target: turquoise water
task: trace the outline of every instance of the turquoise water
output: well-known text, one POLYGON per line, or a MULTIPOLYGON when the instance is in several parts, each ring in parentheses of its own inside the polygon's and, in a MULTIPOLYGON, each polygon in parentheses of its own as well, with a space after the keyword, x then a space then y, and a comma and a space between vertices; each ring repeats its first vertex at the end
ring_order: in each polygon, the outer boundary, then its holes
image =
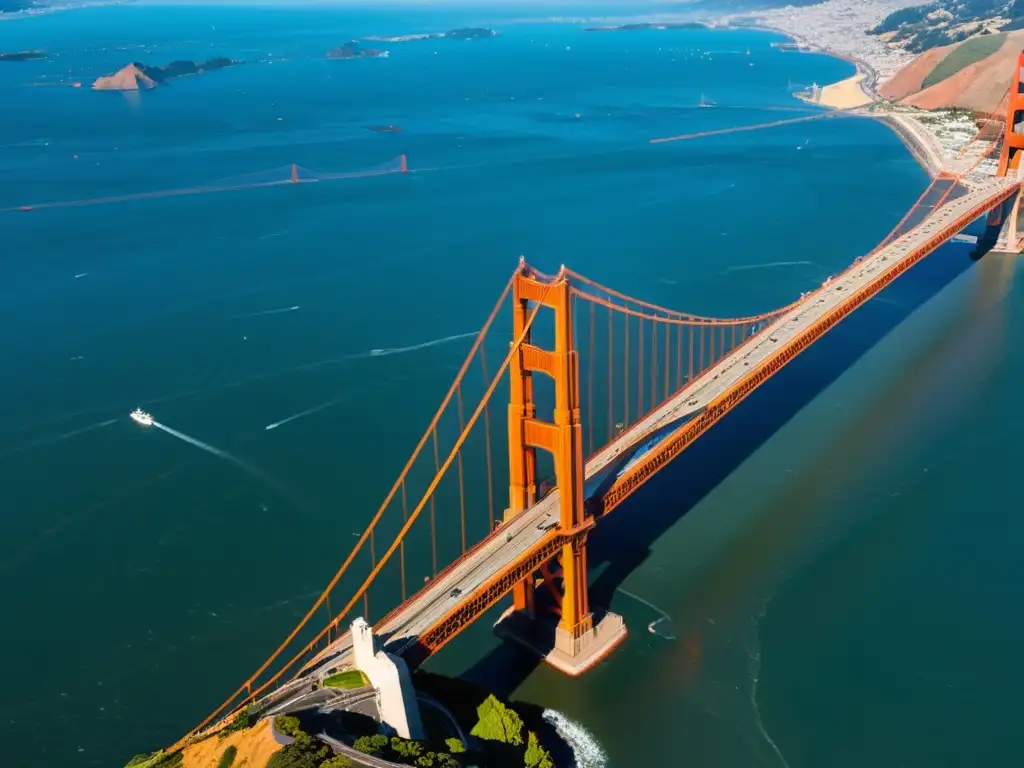
MULTIPOLYGON (((892 132, 868 120, 832 120, 656 146, 648 138, 799 116, 789 86, 848 77, 852 67, 831 58, 779 53, 762 32, 583 33, 577 25, 511 22, 526 11, 458 12, 107 7, 0 23, 0 49, 47 47, 53 59, 0 67, 5 116, 0 123, 0 208, 206 184, 294 163, 329 173, 372 169, 406 152, 415 174, 2 215, 0 508, 4 681, 0 720, 9 765, 111 765, 176 738, 231 692, 304 613, 392 482, 520 255, 547 272, 562 263, 633 295, 700 314, 749 314, 785 304, 880 241, 928 181, 892 132), (249 62, 135 97, 24 83, 70 75, 88 82, 133 60, 153 63, 227 55, 249 62), (501 30, 493 41, 392 44, 388 60, 323 61, 322 53, 357 35, 430 31, 483 22, 501 30), (229 461, 125 418, 139 404, 172 428, 230 455, 229 461), (376 134, 365 127, 391 123, 405 132, 376 134), (702 92, 721 108, 696 110, 702 92)), ((591 732, 611 765, 958 765, 1006 760, 1021 627, 1013 617, 1017 485, 1012 481, 1021 305, 1013 261, 990 256, 972 265, 966 246, 950 245, 832 334, 622 510, 594 537, 595 591, 626 617, 632 636, 606 665, 572 682, 499 647, 482 621, 430 662, 437 671, 478 676, 516 696, 558 710, 591 732)))

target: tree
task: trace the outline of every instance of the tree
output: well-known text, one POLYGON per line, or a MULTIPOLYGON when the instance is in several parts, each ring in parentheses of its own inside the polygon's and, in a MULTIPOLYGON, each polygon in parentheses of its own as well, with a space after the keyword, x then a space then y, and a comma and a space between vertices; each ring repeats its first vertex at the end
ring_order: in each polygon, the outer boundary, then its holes
POLYGON ((222 754, 217 764, 217 768, 231 768, 232 765, 237 754, 237 747, 234 745, 229 745, 222 754))
POLYGON ((353 744, 354 749, 364 754, 373 755, 377 752, 378 748, 373 742, 371 737, 367 736, 361 736, 356 739, 353 744))
POLYGON ((396 736, 391 738, 390 747, 399 757, 406 758, 415 758, 419 756, 423 753, 423 748, 421 744, 396 736))
POLYGON ((309 750, 298 748, 294 745, 289 745, 274 753, 267 762, 266 768, 318 768, 320 761, 315 752, 309 750))
POLYGON ((501 703, 492 693, 477 709, 479 720, 470 733, 480 739, 515 745, 521 745, 523 741, 521 733, 523 725, 522 721, 518 714, 501 703))
POLYGON ((335 755, 321 764, 320 768, 352 768, 353 764, 348 757, 341 755, 335 755))
POLYGON ((528 735, 528 743, 524 758, 526 768, 554 768, 554 764, 549 753, 540 744, 537 735, 531 730, 528 735))
POLYGON ((445 742, 452 754, 457 754, 466 752, 466 748, 462 741, 453 737, 445 740, 445 742))
POLYGON ((300 721, 296 717, 288 715, 278 715, 274 720, 274 726, 277 731, 282 734, 294 737, 301 732, 300 721))

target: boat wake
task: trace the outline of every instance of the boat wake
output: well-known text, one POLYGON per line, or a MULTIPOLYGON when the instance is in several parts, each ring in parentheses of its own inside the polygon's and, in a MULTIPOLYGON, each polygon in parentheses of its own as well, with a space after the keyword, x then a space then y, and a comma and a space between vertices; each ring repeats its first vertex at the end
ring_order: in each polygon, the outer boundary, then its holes
POLYGON ((231 463, 254 477, 286 498, 296 507, 310 516, 317 516, 312 511, 312 506, 293 491, 263 471, 227 452, 172 428, 153 419, 151 426, 215 456, 231 463))
POLYGON ((346 394, 346 395, 336 398, 316 406, 297 413, 279 421, 266 425, 265 430, 269 431, 291 422, 327 409, 352 398, 352 394, 346 394))
POLYGON ((236 319, 251 318, 263 316, 280 314, 293 312, 301 309, 300 305, 295 305, 293 306, 247 313, 239 314, 232 316, 236 319))
POLYGON ((410 346, 396 348, 378 349, 374 349, 370 351, 369 356, 375 357, 412 352, 477 336, 477 332, 470 332, 445 337, 438 339, 410 346))
POLYGON ((43 438, 33 441, 0 454, 0 459, 40 447, 56 443, 99 429, 109 426, 116 423, 117 419, 109 419, 74 430, 70 431, 48 438, 43 438))
POLYGON ((723 274, 756 270, 796 266, 817 266, 814 262, 808 261, 781 261, 759 264, 732 266, 724 270, 723 274))
POLYGON ((672 624, 672 620, 670 616, 652 603, 643 598, 620 587, 617 591, 639 602, 659 614, 659 618, 648 624, 648 631, 653 634, 668 640, 675 640, 677 639, 671 630, 672 624), (663 623, 667 624, 669 628, 666 633, 659 632, 658 627, 663 623))
POLYGON ((607 764, 607 757, 599 742, 585 727, 555 710, 545 709, 542 716, 545 721, 552 725, 558 734, 571 748, 574 756, 576 768, 604 768, 607 764))

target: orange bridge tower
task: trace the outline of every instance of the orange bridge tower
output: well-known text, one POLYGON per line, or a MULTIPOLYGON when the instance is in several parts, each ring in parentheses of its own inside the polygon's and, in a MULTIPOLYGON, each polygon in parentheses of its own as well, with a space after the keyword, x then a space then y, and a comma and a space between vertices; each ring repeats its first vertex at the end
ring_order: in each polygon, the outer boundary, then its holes
POLYGON ((510 476, 510 500, 503 525, 543 500, 538 498, 536 450, 548 451, 554 458, 557 506, 549 499, 558 518, 548 533, 554 547, 554 556, 513 587, 513 605, 495 625, 499 635, 522 644, 541 654, 550 665, 571 676, 580 675, 611 652, 624 638, 627 630, 621 617, 608 611, 596 616, 589 605, 586 537, 595 520, 586 510, 584 492, 584 453, 581 420, 578 353, 574 348, 571 289, 564 268, 550 284, 531 277, 522 261, 513 283, 513 338, 524 337, 510 364, 510 402, 508 416, 510 476), (528 324, 531 302, 554 312, 554 350, 545 350, 534 344, 528 324), (537 418, 532 375, 536 373, 547 375, 554 382, 555 398, 552 423, 537 418), (546 608, 541 609, 537 591, 544 588, 546 608))
MULTIPOLYGON (((997 176, 1020 178, 1024 169, 1021 162, 1024 145, 1024 78, 1024 51, 1018 57, 1012 80, 1009 87, 1007 112, 1003 135, 1003 142, 998 163, 997 176)), ((986 239, 994 244, 992 251, 1020 253, 1022 249, 1021 235, 1017 228, 1021 197, 1019 193, 992 210, 988 216, 986 239)))

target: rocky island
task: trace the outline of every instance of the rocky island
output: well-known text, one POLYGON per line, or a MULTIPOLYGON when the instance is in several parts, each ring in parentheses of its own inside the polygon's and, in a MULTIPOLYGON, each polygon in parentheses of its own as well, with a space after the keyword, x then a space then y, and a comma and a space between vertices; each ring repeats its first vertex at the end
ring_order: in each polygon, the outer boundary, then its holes
POLYGON ((176 78, 198 74, 235 65, 239 63, 228 58, 221 57, 202 62, 184 60, 175 61, 163 66, 150 66, 133 62, 112 75, 100 77, 93 84, 93 90, 116 90, 121 91, 150 89, 176 78))
POLYGON ((39 59, 45 59, 45 54, 39 50, 24 50, 26 51, 8 52, 0 52, 0 61, 21 61, 39 59))
POLYGON ((367 48, 362 48, 355 42, 350 42, 331 50, 327 54, 327 58, 332 59, 346 59, 386 57, 389 55, 387 50, 367 48))
POLYGON ((435 39, 451 39, 466 40, 490 38, 499 35, 495 30, 481 27, 473 27, 471 28, 461 28, 445 32, 423 33, 411 34, 387 37, 383 36, 374 36, 363 38, 365 41, 399 43, 435 39))
POLYGON ((585 32, 606 31, 625 31, 648 30, 691 29, 705 29, 708 25, 698 22, 644 22, 640 23, 630 23, 626 24, 609 26, 589 27, 584 29, 585 32))

